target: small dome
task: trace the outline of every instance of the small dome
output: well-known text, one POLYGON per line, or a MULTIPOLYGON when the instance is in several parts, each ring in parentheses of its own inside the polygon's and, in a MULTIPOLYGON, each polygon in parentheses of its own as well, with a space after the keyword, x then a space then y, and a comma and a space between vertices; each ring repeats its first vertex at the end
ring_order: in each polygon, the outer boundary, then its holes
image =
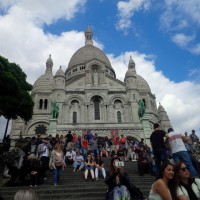
POLYGON ((46 65, 48 63, 52 63, 53 65, 53 61, 51 57, 51 55, 50 53, 48 60, 47 58, 46 65))
POLYGON ((42 91, 51 91, 52 89, 53 78, 53 74, 51 73, 45 73, 36 80, 33 86, 32 93, 39 91, 41 92, 42 91))
POLYGON ((146 91, 150 91, 151 92, 150 88, 146 80, 141 76, 137 74, 136 77, 137 77, 138 89, 145 90, 146 91))
POLYGON ((60 76, 65 77, 65 74, 60 65, 60 69, 56 72, 55 76, 60 76))
POLYGON ((130 69, 126 72, 125 77, 125 78, 130 77, 135 77, 136 75, 135 71, 132 69, 130 69))
POLYGON ((165 112, 165 110, 163 106, 162 107, 161 103, 159 103, 158 112, 158 113, 163 112, 165 112))

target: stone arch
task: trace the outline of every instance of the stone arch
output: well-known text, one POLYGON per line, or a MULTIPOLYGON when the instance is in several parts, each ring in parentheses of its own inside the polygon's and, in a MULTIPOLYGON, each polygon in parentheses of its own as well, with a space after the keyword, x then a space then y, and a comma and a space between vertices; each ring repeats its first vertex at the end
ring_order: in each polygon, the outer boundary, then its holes
POLYGON ((101 62, 96 59, 94 60, 93 60, 86 64, 86 70, 91 70, 91 67, 94 65, 96 65, 100 67, 100 70, 104 70, 105 69, 105 65, 101 63, 101 62))
POLYGON ((115 100, 119 100, 123 102, 122 103, 123 105, 128 103, 126 98, 120 95, 114 95, 110 98, 109 103, 112 105, 114 105, 115 100))
POLYGON ((106 96, 102 94, 96 93, 98 94, 93 94, 95 93, 91 94, 88 98, 87 101, 91 102, 92 98, 95 96, 100 96, 102 98, 103 102, 108 102, 106 100, 106 96))
POLYGON ((84 101, 82 97, 78 95, 72 95, 68 97, 65 102, 67 105, 70 105, 71 101, 76 100, 79 102, 80 106, 84 103, 84 101))
POLYGON ((127 118, 126 111, 127 109, 125 105, 127 105, 127 100, 121 95, 114 95, 110 98, 109 102, 111 111, 112 111, 113 115, 113 122, 118 123, 119 123, 119 113, 120 111, 120 115, 121 121, 120 123, 123 123, 128 121, 128 116, 127 118))
POLYGON ((27 126, 25 132, 28 134, 26 135, 30 135, 35 134, 35 129, 37 125, 44 125, 47 129, 48 132, 49 121, 45 120, 42 121, 38 120, 36 121, 35 121, 27 126))
POLYGON ((64 121, 68 123, 72 123, 73 125, 73 113, 76 112, 76 121, 77 123, 81 123, 83 121, 84 113, 84 102, 83 98, 79 95, 75 94, 71 95, 66 99, 64 106, 63 104, 63 117, 64 121))
POLYGON ((121 99, 115 99, 114 102, 114 108, 119 109, 120 109, 125 106, 123 106, 123 101, 122 103, 121 99))

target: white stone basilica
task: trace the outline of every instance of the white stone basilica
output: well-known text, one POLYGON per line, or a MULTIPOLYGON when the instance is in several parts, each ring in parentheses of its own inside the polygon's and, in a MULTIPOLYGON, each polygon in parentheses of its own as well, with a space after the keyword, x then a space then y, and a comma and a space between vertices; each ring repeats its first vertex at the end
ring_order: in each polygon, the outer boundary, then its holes
POLYGON ((163 130, 167 130, 171 126, 167 114, 161 104, 157 110, 155 94, 152 94, 149 86, 145 79, 136 73, 135 63, 131 57, 126 71, 124 82, 117 79, 114 71, 108 58, 103 51, 93 45, 92 38, 93 34, 89 26, 85 33, 85 46, 77 50, 69 61, 68 67, 65 72, 60 68, 54 76, 52 73, 53 61, 50 55, 46 62, 46 72, 36 80, 31 93, 35 103, 32 119, 27 124, 19 118, 12 123, 12 127, 11 134, 12 138, 17 138, 20 136, 27 137, 31 137, 37 134, 61 134, 66 135, 69 129, 81 135, 84 130, 90 129, 92 133, 98 133, 98 135, 105 135, 110 136, 112 130, 116 130, 120 134, 133 137, 138 140, 142 138, 148 140, 152 130, 153 124, 158 122, 163 130), (139 99, 143 101, 145 108, 145 112, 143 116, 139 118, 138 111, 138 103, 139 99), (53 117, 51 113, 52 109, 52 102, 56 102, 59 107, 58 117, 53 117))

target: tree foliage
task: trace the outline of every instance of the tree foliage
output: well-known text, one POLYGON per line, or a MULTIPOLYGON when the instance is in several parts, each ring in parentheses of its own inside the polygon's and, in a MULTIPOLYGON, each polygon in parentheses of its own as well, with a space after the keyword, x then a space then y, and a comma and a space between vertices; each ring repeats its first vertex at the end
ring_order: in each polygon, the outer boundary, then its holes
POLYGON ((9 63, 9 61, 5 58, 1 56, 0 57, 0 116, 3 116, 2 115, 9 120, 10 119, 16 119, 19 115, 23 120, 27 121, 31 119, 33 113, 33 109, 34 103, 29 91, 31 91, 32 87, 26 80, 26 75, 22 70, 19 65, 18 65, 14 63, 9 63))

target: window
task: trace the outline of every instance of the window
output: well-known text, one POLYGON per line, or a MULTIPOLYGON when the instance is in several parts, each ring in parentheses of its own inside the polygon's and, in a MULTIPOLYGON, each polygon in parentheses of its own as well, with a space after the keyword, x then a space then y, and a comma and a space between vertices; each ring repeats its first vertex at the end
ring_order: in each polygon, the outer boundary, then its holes
POLYGON ((121 117, 121 112, 119 111, 117 111, 117 119, 118 123, 122 122, 121 117))
POLYGON ((43 107, 43 99, 40 99, 39 104, 39 109, 42 109, 43 107))
POLYGON ((77 122, 77 112, 73 112, 73 124, 76 124, 77 122))
POLYGON ((77 68, 73 69, 73 72, 76 72, 77 70, 77 68))
POLYGON ((82 65, 80 66, 80 70, 82 70, 86 68, 84 67, 86 66, 82 65))
POLYGON ((96 99, 95 97, 93 101, 94 105, 94 112, 95 120, 100 120, 100 100, 97 96, 96 99))
POLYGON ((44 108, 46 111, 48 104, 48 100, 46 98, 44 101, 44 108))

